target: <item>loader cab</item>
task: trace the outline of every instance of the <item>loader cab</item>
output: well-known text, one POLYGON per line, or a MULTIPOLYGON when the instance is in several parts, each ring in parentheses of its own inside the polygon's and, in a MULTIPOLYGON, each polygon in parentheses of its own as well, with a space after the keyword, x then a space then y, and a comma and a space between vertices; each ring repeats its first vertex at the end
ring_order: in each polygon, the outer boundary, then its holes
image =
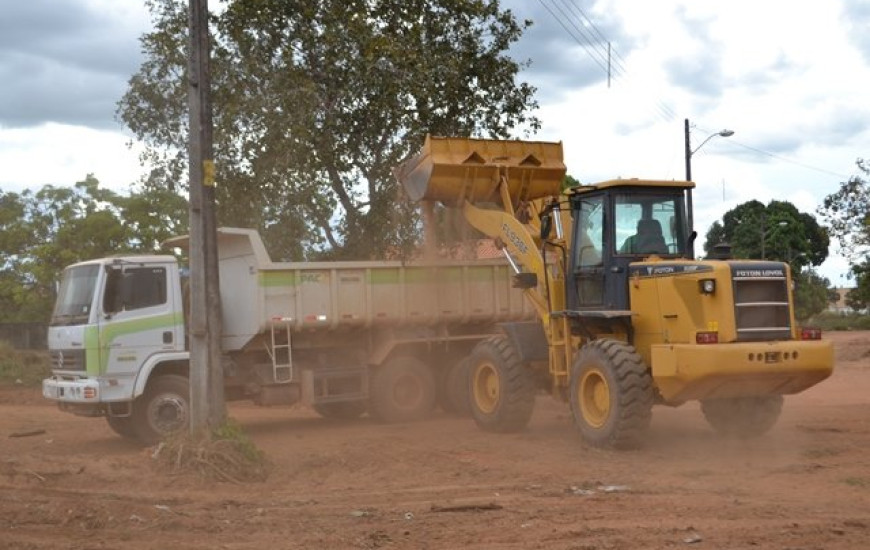
POLYGON ((689 182, 676 182, 625 180, 614 180, 594 185, 575 188, 570 197, 574 223, 573 248, 570 261, 570 272, 572 279, 568 291, 568 308, 574 310, 630 310, 628 295, 629 265, 656 256, 663 259, 689 258, 691 248, 686 197, 693 184, 689 182))

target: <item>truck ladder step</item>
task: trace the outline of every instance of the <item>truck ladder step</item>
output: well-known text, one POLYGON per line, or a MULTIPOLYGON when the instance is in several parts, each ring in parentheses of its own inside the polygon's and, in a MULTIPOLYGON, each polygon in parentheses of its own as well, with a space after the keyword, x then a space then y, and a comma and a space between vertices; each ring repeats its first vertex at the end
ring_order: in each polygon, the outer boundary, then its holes
POLYGON ((291 344, 291 332, 289 323, 272 323, 270 328, 271 346, 268 350, 272 362, 273 378, 274 381, 280 383, 289 383, 293 377, 293 370, 291 344))

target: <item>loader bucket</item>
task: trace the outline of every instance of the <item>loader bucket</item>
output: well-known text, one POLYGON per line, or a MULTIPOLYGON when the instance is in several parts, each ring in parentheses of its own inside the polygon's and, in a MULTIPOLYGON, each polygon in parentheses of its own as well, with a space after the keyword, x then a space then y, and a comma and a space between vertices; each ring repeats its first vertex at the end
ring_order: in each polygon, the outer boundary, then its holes
POLYGON ((505 176, 511 198, 515 201, 527 201, 559 194, 566 170, 563 162, 562 143, 464 138, 451 138, 427 136, 421 152, 402 163, 394 172, 400 184, 404 186, 410 198, 415 201, 425 200, 440 201, 449 205, 460 205, 465 199, 472 203, 499 201, 498 186, 501 176, 505 176))

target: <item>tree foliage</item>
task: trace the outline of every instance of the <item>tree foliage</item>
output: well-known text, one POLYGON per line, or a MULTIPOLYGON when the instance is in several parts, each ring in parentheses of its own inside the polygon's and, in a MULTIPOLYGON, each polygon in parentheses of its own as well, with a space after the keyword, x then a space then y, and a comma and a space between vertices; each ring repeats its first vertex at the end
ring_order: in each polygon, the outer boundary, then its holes
POLYGON ((82 260, 127 252, 155 252, 162 240, 187 231, 187 204, 183 197, 167 191, 155 190, 123 196, 100 187, 97 179, 89 175, 72 187, 58 187, 47 185, 35 192, 28 190, 18 193, 0 191, 0 320, 7 322, 47 321, 53 305, 55 286, 64 267, 82 260))
POLYGON ((772 201, 767 205, 755 200, 738 205, 724 214, 722 222, 715 221, 707 232, 704 248, 708 256, 713 256, 713 247, 721 243, 731 244, 733 257, 738 258, 775 260, 790 263, 795 283, 795 314, 800 319, 805 319, 824 310, 829 302, 829 281, 812 271, 811 266, 821 265, 828 256, 829 240, 827 232, 811 214, 801 212, 788 201, 772 201))
POLYGON ((849 261, 851 274, 855 278, 856 286, 847 296, 847 304, 855 310, 866 309, 870 303, 870 248, 870 183, 866 180, 870 173, 870 166, 862 159, 857 159, 856 164, 861 175, 857 175, 842 183, 838 191, 827 196, 819 209, 819 213, 828 227, 831 235, 837 239, 841 250, 849 261))
POLYGON ((766 259, 788 262, 792 267, 793 271, 798 272, 804 267, 821 265, 828 256, 829 238, 826 231, 811 214, 799 212, 795 206, 786 201, 771 201, 767 206, 756 200, 752 200, 737 206, 724 214, 722 222, 714 222, 707 233, 704 245, 705 252, 709 255, 715 245, 725 242, 731 245, 733 256, 737 258, 766 259))
MULTIPOLYGON (((227 0, 225 11, 211 16, 215 159, 217 164, 218 224, 259 227, 276 259, 301 259, 327 249, 332 257, 378 258, 417 238, 418 226, 413 207, 404 203, 390 169, 421 146, 425 134, 508 138, 520 131, 535 131, 540 123, 530 113, 536 106, 531 85, 515 82, 521 66, 504 53, 529 23, 517 21, 509 10, 501 10, 497 0, 227 0)), ((176 0, 149 0, 155 30, 141 39, 146 59, 119 104, 119 116, 147 147, 144 159, 154 169, 142 180, 150 189, 173 189, 185 182, 187 126, 187 3, 176 0)))

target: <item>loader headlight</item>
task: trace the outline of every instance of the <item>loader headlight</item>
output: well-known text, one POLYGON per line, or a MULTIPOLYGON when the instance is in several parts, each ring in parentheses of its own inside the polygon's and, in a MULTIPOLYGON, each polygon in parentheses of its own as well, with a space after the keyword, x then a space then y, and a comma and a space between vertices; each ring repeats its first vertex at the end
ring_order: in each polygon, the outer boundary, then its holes
POLYGON ((715 293, 716 283, 715 279, 702 279, 699 284, 700 288, 700 292, 703 294, 711 295, 715 293))

